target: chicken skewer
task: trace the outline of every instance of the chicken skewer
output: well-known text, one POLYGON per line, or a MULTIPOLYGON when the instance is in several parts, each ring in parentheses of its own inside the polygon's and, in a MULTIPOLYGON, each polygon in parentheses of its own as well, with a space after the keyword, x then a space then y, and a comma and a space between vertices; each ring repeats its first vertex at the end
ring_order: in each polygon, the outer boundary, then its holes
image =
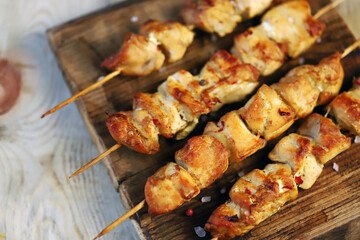
POLYGON ((320 175, 324 164, 351 146, 351 138, 344 136, 340 131, 339 127, 334 124, 331 120, 316 113, 308 117, 298 130, 297 133, 293 133, 281 139, 269 154, 270 161, 281 162, 267 165, 263 171, 256 169, 238 180, 233 186, 229 192, 230 200, 216 209, 209 218, 205 226, 205 230, 211 232, 215 239, 230 239, 237 236, 241 236, 248 232, 261 222, 277 212, 287 202, 296 198, 298 193, 297 186, 303 189, 310 189, 320 175))
MULTIPOLYGON (((152 131, 155 135, 148 136, 145 140, 140 135, 135 136, 127 134, 127 132, 138 132, 132 123, 134 122, 134 118, 131 119, 128 112, 120 112, 108 118, 107 123, 108 127, 111 134, 118 143, 100 156, 94 159, 71 175, 70 178, 84 171, 107 155, 119 148, 121 145, 125 145, 134 150, 145 153, 153 153, 159 150, 158 140, 156 131, 152 131), (128 119, 127 121, 119 120, 120 117, 128 119)), ((216 53, 213 58, 213 64, 211 60, 205 66, 197 78, 200 79, 199 83, 204 80, 208 83, 211 82, 214 77, 213 71, 218 72, 215 75, 216 79, 223 78, 224 76, 224 69, 221 69, 219 62, 216 59, 216 53), (217 63, 220 66, 212 66, 217 63)), ((289 9, 293 12, 298 3, 304 8, 299 8, 303 19, 312 19, 310 14, 310 8, 307 2, 303 1, 294 1, 283 4, 269 11, 264 17, 268 18, 267 15, 273 11, 275 16, 280 11, 288 11, 285 9, 289 9)), ((272 51, 268 51, 265 53, 261 50, 254 48, 254 57, 250 59, 257 58, 260 65, 252 62, 260 71, 263 71, 261 65, 265 65, 274 66, 265 71, 272 71, 280 66, 271 63, 272 56, 271 58, 272 51)), ((145 94, 136 94, 134 102, 134 109, 139 108, 142 110, 148 110, 149 114, 153 113, 151 117, 157 121, 162 118, 158 115, 154 116, 159 108, 155 109, 153 108, 154 103, 149 103, 150 100, 141 100, 141 98, 145 98, 145 94), (146 104, 137 104, 137 98, 139 103, 140 101, 146 102, 146 104)), ((314 42, 316 38, 320 36, 324 26, 318 22, 312 20, 309 22, 314 22, 321 27, 314 35, 302 34, 302 40, 307 43, 302 44, 302 50, 305 51, 305 44, 307 48, 314 42)), ((216 103, 217 101, 217 108, 212 109, 211 111, 217 110, 219 106, 219 102, 224 103, 224 96, 220 97, 218 96, 226 93, 226 96, 231 96, 231 93, 225 91, 221 94, 220 91, 225 88, 219 88, 219 90, 212 88, 213 93, 217 94, 216 98, 209 99, 208 97, 204 99, 202 94, 200 94, 202 101, 216 103)), ((197 117, 194 121, 188 123, 188 127, 185 127, 185 131, 181 131, 176 137, 178 139, 185 137, 193 128, 197 122, 197 117)), ((224 61, 228 70, 234 67, 224 58, 224 61)), ((169 135, 163 131, 159 130, 160 134, 166 137, 174 135, 175 131, 169 135)), ((196 107, 197 102, 193 101, 192 105, 188 105, 190 109, 196 107)), ((299 38, 292 38, 287 41, 289 42, 293 41, 298 42, 299 38)), ((161 124, 157 124, 161 127, 169 125, 169 122, 161 124)), ((267 39, 264 44, 274 41, 267 39)), ((168 83, 163 83, 159 90, 160 93, 163 85, 168 83)), ((258 39, 257 41, 263 42, 264 36, 262 39, 258 39)), ((234 60, 235 63, 240 64, 239 60, 234 60)), ((252 39, 247 39, 248 43, 252 41, 252 39)), ((246 57, 252 54, 246 53, 245 52, 246 57)), ((303 20, 302 24, 308 25, 303 20)), ((172 94, 164 94, 166 97, 172 94)), ((207 113, 205 110, 201 114, 207 113)), ((194 88, 191 84, 190 89, 194 88)), ((297 46, 294 42, 293 46, 297 46)), ((252 91, 252 87, 248 88, 252 91)), ((234 101, 226 101, 229 103, 234 101)), ((206 83, 205 87, 209 85, 206 83)), ((275 42, 273 44, 278 45, 275 42)), ((208 96, 210 94, 204 94, 208 96)), ((191 117, 190 119, 195 119, 191 117)))
MULTIPOLYGON (((95 84, 95 86, 90 86, 46 112, 41 118, 45 117, 70 103, 108 81, 119 74, 130 75, 143 76, 160 69, 165 60, 165 56, 157 45, 160 44, 164 50, 170 62, 175 61, 181 58, 192 41, 194 36, 193 32, 179 23, 170 22, 163 24, 157 21, 151 21, 142 27, 142 32, 148 36, 148 40, 145 36, 129 33, 126 38, 123 46, 119 53, 110 57, 103 62, 102 66, 114 71, 95 84)), ((226 34, 218 31, 219 29, 227 29, 231 20, 236 18, 231 15, 237 16, 242 13, 251 16, 257 15, 269 7, 272 1, 264 0, 260 3, 251 3, 251 1, 239 0, 235 1, 235 5, 238 12, 234 15, 234 8, 230 1, 212 0, 214 1, 200 0, 199 5, 186 4, 181 14, 188 24, 195 24, 210 32, 216 32, 221 36, 226 34), (232 11, 224 11, 224 5, 228 8, 232 8, 232 11), (211 19, 216 16, 221 19, 211 19), (225 14, 224 20, 221 16, 225 14)), ((285 59, 285 55, 281 45, 277 46, 282 41, 273 41, 268 39, 266 45, 261 46, 268 51, 277 51, 281 59, 275 59, 275 64, 278 68, 285 59)), ((295 26, 303 36, 307 31, 311 33, 313 39, 316 39, 317 32, 321 33, 324 27, 320 25, 315 21, 310 21, 303 19, 307 21, 309 28, 300 30, 298 26, 295 26)), ((320 13, 324 14, 330 7, 334 7, 344 0, 338 0, 323 9, 326 9, 320 13)), ((258 37, 264 38, 271 30, 266 33, 257 32, 258 37)), ((269 61, 272 57, 272 53, 270 59, 261 56, 260 62, 264 60, 269 61)), ((267 75, 271 73, 270 71, 261 71, 262 75, 267 75)), ((310 8, 302 9, 310 15, 310 8)), ((242 59, 247 64, 247 58, 242 59)), ((229 28, 233 31, 234 26, 229 28)), ((317 17, 322 16, 318 13, 317 17)))
MULTIPOLYGON (((287 129, 280 126, 291 126, 281 121, 263 131, 258 131, 257 137, 245 125, 240 116, 244 111, 258 113, 262 111, 255 112, 248 107, 256 103, 259 96, 267 95, 270 99, 263 106, 270 105, 277 114, 291 122, 298 117, 305 117, 304 112, 296 117, 295 112, 299 112, 295 103, 285 103, 277 93, 268 86, 263 85, 256 94, 242 109, 228 113, 221 118, 217 125, 209 122, 204 131, 204 135, 191 138, 185 146, 175 154, 176 163, 169 163, 160 169, 152 176, 148 178, 145 188, 146 202, 149 207, 149 214, 154 215, 163 214, 173 210, 194 197, 204 188, 210 185, 224 173, 228 166, 228 161, 241 161, 252 154, 265 145, 265 141, 273 138, 279 135, 287 129), (265 140, 260 138, 259 133, 265 136, 265 140), (265 133, 271 129, 275 134, 265 133), (283 114, 293 112, 291 115, 283 114), (217 132, 213 129, 217 127, 217 132)), ((340 55, 338 53, 324 59, 316 66, 306 65, 295 68, 279 81, 277 88, 279 93, 281 88, 299 88, 299 78, 308 81, 313 76, 316 80, 310 84, 318 97, 313 98, 312 94, 307 93, 308 89, 299 92, 307 99, 312 99, 319 104, 327 103, 339 92, 343 77, 343 71, 340 62, 340 55), (308 72, 316 72, 315 75, 310 76, 308 72), (293 86, 289 85, 289 80, 293 80, 293 86), (327 83, 326 79, 333 79, 327 83)), ((136 207, 104 229, 95 239, 110 231, 127 218, 144 206, 145 200, 142 200, 136 207)), ((268 118, 278 120, 280 118, 268 111, 268 118)), ((311 113, 312 109, 307 109, 307 115, 311 113)), ((300 97, 296 97, 299 101, 303 101, 300 97)), ((301 84, 306 87, 306 82, 301 84)), ((351 44, 350 48, 355 47, 351 44)), ((291 91, 287 93, 295 93, 291 91)))

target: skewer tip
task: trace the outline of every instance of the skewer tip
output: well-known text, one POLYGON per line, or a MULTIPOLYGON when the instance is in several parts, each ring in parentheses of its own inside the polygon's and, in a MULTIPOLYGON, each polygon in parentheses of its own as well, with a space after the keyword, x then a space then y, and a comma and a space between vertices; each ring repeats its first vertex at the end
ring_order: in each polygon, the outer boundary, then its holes
POLYGON ((93 240, 95 240, 106 234, 112 230, 117 226, 130 217, 142 208, 144 207, 146 202, 145 199, 143 200, 133 208, 122 216, 116 220, 108 226, 101 231, 93 240))
POLYGON ((73 177, 81 173, 89 168, 102 159, 122 146, 120 145, 122 144, 117 143, 106 151, 95 158, 80 168, 70 176, 69 175, 69 180, 73 177))
POLYGON ((49 110, 48 112, 44 113, 41 117, 42 120, 43 118, 51 113, 49 110))
POLYGON ((360 47, 360 39, 359 39, 345 49, 342 54, 341 57, 342 58, 344 58, 353 51, 357 48, 360 47))
POLYGON ((123 70, 119 68, 114 71, 110 73, 100 80, 94 83, 88 87, 79 92, 66 100, 62 102, 41 116, 41 118, 42 118, 50 114, 71 103, 79 98, 84 95, 100 86, 106 82, 110 80, 121 73, 122 71, 123 70))

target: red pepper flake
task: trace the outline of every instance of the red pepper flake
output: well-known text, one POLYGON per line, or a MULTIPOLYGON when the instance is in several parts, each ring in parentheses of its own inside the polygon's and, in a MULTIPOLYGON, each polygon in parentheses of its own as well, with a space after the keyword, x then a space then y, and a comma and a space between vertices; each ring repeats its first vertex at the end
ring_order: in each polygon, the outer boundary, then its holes
POLYGON ((290 112, 286 112, 281 110, 280 108, 278 111, 281 116, 289 116, 290 114, 290 112))
POLYGON ((224 121, 222 121, 220 122, 221 126, 221 127, 218 131, 218 132, 222 132, 224 129, 225 125, 224 121))
POLYGON ((253 32, 249 29, 247 30, 242 34, 245 36, 246 37, 253 34, 253 32))
POLYGON ((247 188, 245 188, 245 193, 249 194, 250 195, 251 195, 251 191, 247 188))
POLYGON ((194 212, 193 211, 193 210, 189 208, 189 209, 186 210, 186 215, 188 216, 192 216, 194 212))
POLYGON ((301 183, 302 185, 303 181, 301 177, 302 176, 295 176, 295 182, 300 185, 301 183))
POLYGON ((283 186, 283 188, 288 189, 293 189, 293 187, 291 186, 285 186, 287 185, 283 186))
POLYGON ((153 123, 156 125, 160 125, 160 124, 159 120, 155 119, 153 119, 153 123))
POLYGON ((354 84, 359 85, 360 85, 360 78, 357 78, 354 82, 354 84))
POLYGON ((221 103, 220 99, 216 97, 215 96, 212 100, 214 105, 218 103, 221 103))
POLYGON ((237 215, 235 215, 230 217, 226 215, 225 216, 225 217, 228 221, 233 222, 239 222, 239 219, 237 215))

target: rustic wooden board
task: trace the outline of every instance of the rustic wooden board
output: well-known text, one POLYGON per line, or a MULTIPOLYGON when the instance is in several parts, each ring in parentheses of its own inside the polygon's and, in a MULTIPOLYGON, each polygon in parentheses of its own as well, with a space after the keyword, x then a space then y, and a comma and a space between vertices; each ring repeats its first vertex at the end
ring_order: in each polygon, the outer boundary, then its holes
MULTIPOLYGON (((247 239, 294 239, 331 237, 355 239, 359 236, 360 204, 360 146, 354 144, 351 149, 342 154, 326 165, 322 174, 313 188, 300 192, 299 197, 285 206, 282 211, 258 226, 242 238, 247 239), (332 162, 337 162, 340 167, 340 172, 332 171, 332 162)), ((184 0, 163 1, 155 0, 151 1, 135 1, 123 3, 78 19, 49 30, 48 35, 52 47, 56 54, 71 92, 75 93, 94 82, 107 73, 99 67, 103 58, 116 51, 121 45, 126 33, 130 31, 137 31, 141 23, 151 18, 178 20, 176 16, 184 0), (136 15, 140 20, 134 23, 129 20, 136 15)), ((259 18, 241 23, 234 33, 226 37, 216 39, 205 33, 197 32, 197 37, 185 56, 181 61, 166 65, 161 71, 142 78, 130 77, 119 77, 87 95, 77 102, 79 109, 97 147, 100 153, 115 144, 105 125, 105 111, 112 113, 119 110, 131 109, 132 94, 136 92, 154 92, 159 84, 169 75, 182 68, 196 73, 216 49, 230 49, 234 35, 245 30, 248 26, 258 24, 259 18)), ((257 167, 262 168, 268 163, 267 154, 276 142, 276 138, 263 149, 241 163, 231 165, 224 176, 194 199, 171 213, 151 218, 143 208, 135 217, 142 229, 142 237, 152 239, 192 239, 197 238, 192 227, 203 226, 212 211, 221 203, 228 199, 228 194, 220 194, 220 189, 224 187, 228 190, 237 177, 240 170, 246 173, 257 167), (185 216, 184 211, 190 207, 196 212, 191 218, 185 216), (200 198, 209 195, 213 198, 210 203, 202 204, 200 198)), ((123 203, 129 207, 138 203, 144 198, 143 188, 147 177, 154 173, 158 168, 173 160, 174 152, 183 146, 186 140, 180 141, 161 139, 161 152, 154 155, 143 155, 123 148, 110 155, 104 162, 116 187, 120 191, 123 203)), ((277 73, 265 78, 261 78, 260 82, 272 83, 276 81, 290 69, 298 65, 300 59, 307 63, 314 64, 335 51, 341 51, 356 40, 337 12, 333 10, 320 18, 328 25, 322 37, 321 41, 297 59, 289 60, 277 73)), ((352 77, 360 75, 360 52, 356 51, 342 61, 346 76, 343 90, 349 89, 352 77)), ((216 120, 227 111, 241 107, 244 102, 226 106, 218 112, 201 118, 201 123, 190 136, 201 134, 205 123, 210 120, 216 120)), ((314 12, 330 2, 327 0, 310 1, 314 12)))

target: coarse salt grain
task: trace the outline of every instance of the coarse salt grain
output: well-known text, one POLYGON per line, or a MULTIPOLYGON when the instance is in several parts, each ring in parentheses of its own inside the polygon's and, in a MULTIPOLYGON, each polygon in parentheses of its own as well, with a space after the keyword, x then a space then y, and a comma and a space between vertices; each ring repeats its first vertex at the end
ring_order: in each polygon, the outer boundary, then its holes
POLYGON ((211 196, 205 196, 201 198, 201 202, 206 203, 206 202, 210 202, 211 200, 211 196))
POLYGON ((298 61, 300 65, 304 64, 305 63, 305 59, 303 58, 299 58, 298 61))
POLYGON ((197 236, 202 238, 206 236, 206 232, 202 227, 198 226, 193 228, 195 229, 194 230, 197 236))
POLYGON ((335 171, 339 171, 339 167, 337 163, 333 163, 333 168, 335 171))
POLYGON ((101 76, 96 80, 98 81, 102 80, 104 77, 105 76, 101 76))
POLYGON ((211 35, 211 40, 212 42, 216 42, 217 40, 217 36, 214 34, 211 35))
POLYGON ((223 194, 226 192, 226 188, 224 186, 222 189, 221 187, 220 193, 223 194))
POLYGON ((360 136, 356 136, 354 140, 354 143, 360 143, 360 136))
POLYGON ((159 70, 159 72, 161 72, 165 71, 165 67, 161 67, 159 70))
POLYGON ((232 183, 236 181, 235 177, 234 179, 230 180, 230 183, 232 183))
POLYGON ((136 22, 140 19, 136 16, 132 16, 131 18, 131 22, 136 22))
POLYGON ((322 39, 320 36, 316 41, 316 43, 321 43, 322 39))
POLYGON ((237 173, 239 174, 237 175, 240 177, 242 177, 246 174, 242 171, 241 171, 237 173))

